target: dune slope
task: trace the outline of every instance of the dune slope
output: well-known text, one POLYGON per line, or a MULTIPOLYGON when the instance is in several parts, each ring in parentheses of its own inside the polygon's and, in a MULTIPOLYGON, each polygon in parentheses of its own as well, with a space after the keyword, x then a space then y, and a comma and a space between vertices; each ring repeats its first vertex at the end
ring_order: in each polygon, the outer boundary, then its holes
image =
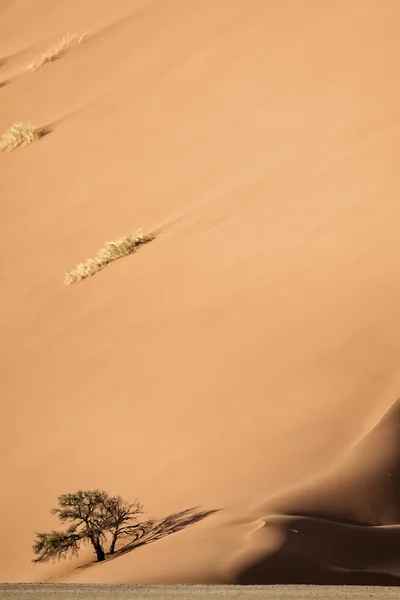
POLYGON ((400 337, 396 326, 400 301, 398 230, 400 220, 399 171, 398 3, 391 0, 306 1, 197 0, 72 0, 59 6, 49 0, 15 1, 0 5, 0 133, 15 121, 30 121, 48 133, 40 141, 0 156, 1 416, 0 581, 41 581, 50 577, 69 581, 268 582, 283 580, 346 582, 397 581, 398 513, 398 417, 400 337), (49 512, 59 493, 98 486, 128 498, 140 496, 150 514, 160 517, 195 507, 216 512, 200 522, 99 566, 78 570, 76 560, 33 568, 31 546, 35 532, 57 526, 49 512), (152 243, 80 283, 65 288, 63 275, 109 241, 140 229, 158 234, 152 243), (25 67, 67 31, 85 36, 60 58, 32 74, 25 67))
POLYGON ((398 585, 400 573, 398 557, 400 538, 399 515, 400 506, 399 497, 399 464, 400 404, 398 400, 374 429, 362 439, 335 468, 315 481, 289 491, 268 502, 262 509, 265 515, 263 525, 253 534, 268 539, 271 530, 277 529, 283 536, 284 542, 271 553, 267 543, 264 556, 243 568, 239 575, 240 583, 298 583, 398 585))

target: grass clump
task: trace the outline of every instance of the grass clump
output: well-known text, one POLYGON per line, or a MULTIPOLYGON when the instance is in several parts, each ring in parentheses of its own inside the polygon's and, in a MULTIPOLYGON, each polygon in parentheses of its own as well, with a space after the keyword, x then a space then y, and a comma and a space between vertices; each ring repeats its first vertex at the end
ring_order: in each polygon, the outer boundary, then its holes
POLYGON ((103 248, 98 251, 97 255, 93 258, 88 259, 78 265, 71 271, 65 274, 64 282, 67 286, 82 280, 93 275, 105 267, 110 263, 124 256, 131 254, 140 246, 153 240, 154 236, 151 234, 143 234, 139 232, 129 236, 123 236, 115 241, 107 242, 103 248))
MULTIPOLYGON (((37 61, 32 63, 28 66, 28 70, 34 72, 41 68, 44 64, 55 61, 63 55, 66 50, 74 40, 78 37, 77 34, 69 34, 69 33, 60 39, 54 45, 50 46, 47 50, 37 61)), ((78 40, 78 43, 80 43, 83 37, 82 35, 78 40)))
POLYGON ((26 124, 22 123, 14 123, 0 138, 0 152, 6 151, 10 151, 19 146, 23 146, 39 139, 43 134, 43 130, 34 126, 29 123, 26 124))

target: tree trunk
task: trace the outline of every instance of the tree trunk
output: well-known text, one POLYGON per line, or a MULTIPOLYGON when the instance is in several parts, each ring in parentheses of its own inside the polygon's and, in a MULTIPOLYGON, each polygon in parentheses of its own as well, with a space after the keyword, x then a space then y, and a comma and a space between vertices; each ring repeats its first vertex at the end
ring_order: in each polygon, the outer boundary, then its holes
POLYGON ((112 541, 110 547, 110 554, 114 554, 115 552, 115 547, 118 537, 118 532, 116 532, 113 534, 112 541))
POLYGON ((95 541, 92 540, 92 543, 94 547, 96 554, 98 563, 105 560, 105 553, 101 544, 99 540, 95 541))

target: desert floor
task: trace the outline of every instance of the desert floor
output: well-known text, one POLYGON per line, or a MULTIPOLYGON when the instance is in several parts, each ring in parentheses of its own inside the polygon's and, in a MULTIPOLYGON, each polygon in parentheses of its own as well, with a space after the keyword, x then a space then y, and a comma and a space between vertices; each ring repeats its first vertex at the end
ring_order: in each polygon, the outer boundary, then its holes
POLYGON ((376 587, 320 586, 212 586, 194 586, 176 585, 172 586, 140 585, 133 586, 125 585, 72 585, 59 585, 14 585, 0 586, 0 599, 5 600, 68 600, 72 599, 83 600, 215 600, 311 600, 315 599, 332 600, 364 600, 368 598, 375 600, 398 598, 398 592, 394 588, 376 587))

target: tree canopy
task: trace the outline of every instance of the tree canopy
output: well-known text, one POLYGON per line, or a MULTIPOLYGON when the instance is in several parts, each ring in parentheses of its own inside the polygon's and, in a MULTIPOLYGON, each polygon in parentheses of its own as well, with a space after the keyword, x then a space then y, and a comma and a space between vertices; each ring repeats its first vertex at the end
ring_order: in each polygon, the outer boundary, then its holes
POLYGON ((45 533, 36 533, 36 539, 33 548, 36 558, 32 561, 36 563, 65 558, 69 555, 77 555, 82 544, 92 544, 98 561, 104 561, 106 556, 105 545, 109 541, 109 553, 114 554, 117 542, 121 538, 132 538, 145 533, 145 524, 138 521, 139 517, 144 513, 142 504, 137 499, 130 503, 124 500, 119 496, 111 496, 103 490, 79 490, 75 493, 59 495, 58 506, 50 512, 57 516, 61 523, 70 525, 63 531, 53 531, 45 533))

